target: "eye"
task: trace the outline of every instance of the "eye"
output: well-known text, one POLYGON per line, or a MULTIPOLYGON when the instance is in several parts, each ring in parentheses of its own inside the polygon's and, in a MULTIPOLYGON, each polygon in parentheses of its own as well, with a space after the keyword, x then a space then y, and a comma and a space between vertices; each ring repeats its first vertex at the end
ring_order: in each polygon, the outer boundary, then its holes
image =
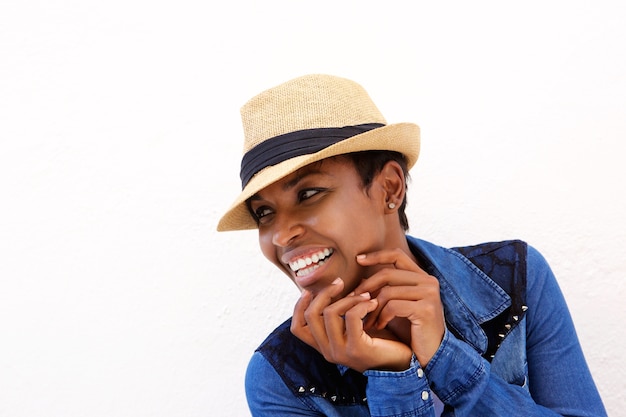
POLYGON ((273 212, 271 208, 267 206, 263 206, 256 208, 254 211, 254 215, 258 223, 263 223, 263 219, 272 214, 273 214, 273 212))
POLYGON ((316 188, 312 189, 308 189, 302 190, 298 193, 298 200, 301 201, 307 200, 314 196, 322 191, 322 189, 316 188))

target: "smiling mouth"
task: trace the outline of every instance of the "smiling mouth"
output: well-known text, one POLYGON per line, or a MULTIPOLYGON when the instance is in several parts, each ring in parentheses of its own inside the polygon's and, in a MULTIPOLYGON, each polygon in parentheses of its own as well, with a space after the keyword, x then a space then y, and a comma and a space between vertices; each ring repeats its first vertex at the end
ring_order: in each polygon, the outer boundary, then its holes
POLYGON ((309 256, 303 257, 293 261, 289 262, 289 267, 295 274, 298 277, 304 276, 310 274, 324 264, 333 253, 333 249, 327 248, 320 251, 309 256))

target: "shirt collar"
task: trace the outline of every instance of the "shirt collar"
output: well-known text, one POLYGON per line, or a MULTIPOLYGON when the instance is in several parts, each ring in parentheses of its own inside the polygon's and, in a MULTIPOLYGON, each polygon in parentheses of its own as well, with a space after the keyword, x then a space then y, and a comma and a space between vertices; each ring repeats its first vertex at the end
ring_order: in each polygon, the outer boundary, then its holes
POLYGON ((407 235, 407 240, 411 250, 427 273, 434 276, 439 280, 441 299, 444 307, 447 326, 457 335, 462 335, 466 342, 470 344, 482 354, 486 351, 488 343, 487 336, 479 325, 495 317, 511 305, 511 300, 507 293, 468 259, 456 251, 438 246, 433 244, 407 235))

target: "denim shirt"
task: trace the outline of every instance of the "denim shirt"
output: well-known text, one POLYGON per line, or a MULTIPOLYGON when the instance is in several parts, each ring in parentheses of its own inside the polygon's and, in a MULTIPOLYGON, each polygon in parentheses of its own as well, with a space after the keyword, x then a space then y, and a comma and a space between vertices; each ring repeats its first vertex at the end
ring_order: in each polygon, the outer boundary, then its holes
MULTIPOLYGON (((368 370, 362 374, 327 362, 316 352, 312 353, 313 362, 282 367, 270 360, 266 350, 258 349, 251 358, 246 375, 246 395, 253 417, 288 416, 366 416, 385 417, 436 416, 434 393, 445 405, 442 416, 590 416, 599 417, 607 415, 586 363, 567 306, 553 274, 543 257, 533 248, 528 245, 525 258, 526 286, 524 314, 513 317, 516 321, 502 337, 496 352, 490 360, 484 357, 488 349, 488 338, 481 326, 511 306, 511 297, 489 277, 457 251, 437 246, 422 240, 407 236, 411 251, 422 261, 427 272, 439 280, 447 327, 440 347, 424 370, 414 359, 407 370, 399 372, 368 370), (347 385, 364 385, 365 395, 354 395, 346 401, 327 394, 328 387, 307 386, 305 377, 313 368, 318 372, 338 371, 347 385)), ((277 350, 288 349, 280 354, 290 356, 310 348, 291 335, 286 321, 264 343, 280 340, 277 350), (289 340, 289 345, 283 345, 282 340, 289 340)))

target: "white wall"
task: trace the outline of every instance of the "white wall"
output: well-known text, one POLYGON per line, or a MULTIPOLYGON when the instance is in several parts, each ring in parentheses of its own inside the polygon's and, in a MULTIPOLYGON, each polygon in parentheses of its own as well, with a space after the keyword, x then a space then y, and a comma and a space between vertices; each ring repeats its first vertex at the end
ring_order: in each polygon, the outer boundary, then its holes
POLYGON ((423 150, 411 184, 409 214, 414 234, 446 246, 512 238, 524 238, 543 252, 551 263, 565 292, 592 370, 611 416, 623 415, 626 385, 623 375, 626 339, 624 328, 626 213, 624 146, 626 135, 626 8, 621 1, 464 2, 262 1, 108 1, 12 0, 0 2, 0 416, 247 416, 242 379, 249 355, 268 332, 289 315, 298 291, 260 256, 254 232, 215 233, 217 219, 239 191, 238 170, 242 137, 238 109, 248 98, 266 88, 304 73, 323 72, 349 77, 364 84, 390 122, 413 121, 422 126, 423 150))

